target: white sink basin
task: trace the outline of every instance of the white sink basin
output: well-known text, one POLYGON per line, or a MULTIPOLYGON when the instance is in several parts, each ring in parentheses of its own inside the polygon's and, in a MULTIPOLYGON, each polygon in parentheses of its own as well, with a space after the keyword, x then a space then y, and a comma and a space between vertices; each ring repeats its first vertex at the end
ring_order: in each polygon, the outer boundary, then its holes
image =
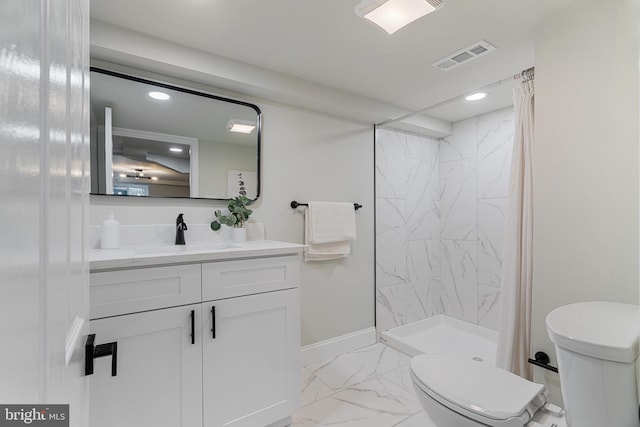
POLYGON ((201 243, 181 245, 147 246, 134 247, 133 249, 136 254, 169 254, 189 252, 207 252, 218 251, 236 248, 240 248, 239 245, 229 242, 213 242, 209 243, 201 243))

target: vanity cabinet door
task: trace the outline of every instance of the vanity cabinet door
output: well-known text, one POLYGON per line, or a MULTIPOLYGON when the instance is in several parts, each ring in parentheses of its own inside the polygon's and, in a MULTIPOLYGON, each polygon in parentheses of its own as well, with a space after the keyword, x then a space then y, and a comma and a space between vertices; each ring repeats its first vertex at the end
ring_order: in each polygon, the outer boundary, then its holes
POLYGON ((187 427, 202 426, 202 361, 201 304, 192 305, 94 320, 90 322, 91 333, 96 334, 96 344, 117 341, 117 376, 112 376, 111 357, 95 359, 94 374, 90 377, 90 427, 138 427, 142 426, 167 427, 183 426, 187 427))
POLYGON ((290 416, 298 406, 299 394, 299 366, 300 338, 298 288, 203 303, 203 394, 205 427, 248 427, 265 426, 290 416))

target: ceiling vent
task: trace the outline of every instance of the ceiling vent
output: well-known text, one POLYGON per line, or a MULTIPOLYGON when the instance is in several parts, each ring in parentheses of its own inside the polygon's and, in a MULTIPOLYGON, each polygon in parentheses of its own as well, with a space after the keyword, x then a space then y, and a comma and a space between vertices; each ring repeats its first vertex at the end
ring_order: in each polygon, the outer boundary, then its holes
POLYGON ((466 48, 452 54, 432 64, 435 67, 443 71, 448 71, 462 64, 495 50, 497 48, 484 40, 478 42, 471 45, 466 48))

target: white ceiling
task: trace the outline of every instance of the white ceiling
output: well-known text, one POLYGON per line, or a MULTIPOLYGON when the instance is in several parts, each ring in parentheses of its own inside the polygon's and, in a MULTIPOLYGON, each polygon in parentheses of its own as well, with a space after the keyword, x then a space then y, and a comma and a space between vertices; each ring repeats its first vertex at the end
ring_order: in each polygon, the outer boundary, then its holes
MULTIPOLYGON (((443 8, 390 35, 356 16, 352 9, 360 0, 91 0, 91 15, 93 19, 204 52, 261 68, 285 77, 293 77, 379 103, 398 107, 405 112, 421 110, 505 78, 533 65, 533 35, 535 27, 547 16, 568 5, 572 0, 446 0, 443 8), (496 46, 497 50, 447 72, 432 67, 432 63, 479 40, 485 40, 496 46)), ((474 108, 459 102, 426 113, 450 122, 504 106, 510 99, 503 86, 494 92, 503 94, 500 102, 487 99, 474 108)))
POLYGON ((464 95, 459 96, 451 101, 427 110, 424 114, 450 122, 454 122, 513 105, 513 89, 517 80, 506 78, 502 84, 484 91, 488 95, 484 98, 476 101, 468 101, 464 99, 464 95))

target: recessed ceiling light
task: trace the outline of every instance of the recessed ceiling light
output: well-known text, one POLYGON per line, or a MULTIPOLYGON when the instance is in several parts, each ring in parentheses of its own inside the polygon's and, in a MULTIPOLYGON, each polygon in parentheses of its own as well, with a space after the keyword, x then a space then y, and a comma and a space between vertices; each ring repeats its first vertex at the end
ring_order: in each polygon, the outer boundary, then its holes
POLYGON ((171 99, 170 95, 164 92, 158 91, 150 91, 146 94, 150 97, 156 100, 161 100, 163 101, 171 99))
POLYGON ((120 176, 118 177, 125 178, 128 176, 126 174, 122 173, 118 175, 120 176))
POLYGON ((175 152, 181 152, 183 151, 182 148, 175 147, 171 147, 170 150, 170 151, 175 152))
POLYGON ((470 101, 474 101, 479 100, 485 98, 487 94, 483 92, 479 92, 472 94, 465 97, 466 100, 470 101))
POLYGON ((159 178, 154 176, 150 178, 152 179, 151 180, 157 181, 158 179, 159 178))
POLYGON ((421 17, 438 9, 442 6, 443 0, 363 0, 355 6, 354 10, 357 15, 372 22, 380 27, 388 33, 392 34, 401 28, 421 17))
POLYGON ((253 122, 244 120, 232 119, 227 123, 227 129, 232 132, 235 132, 248 134, 252 132, 256 128, 256 124, 253 122))

